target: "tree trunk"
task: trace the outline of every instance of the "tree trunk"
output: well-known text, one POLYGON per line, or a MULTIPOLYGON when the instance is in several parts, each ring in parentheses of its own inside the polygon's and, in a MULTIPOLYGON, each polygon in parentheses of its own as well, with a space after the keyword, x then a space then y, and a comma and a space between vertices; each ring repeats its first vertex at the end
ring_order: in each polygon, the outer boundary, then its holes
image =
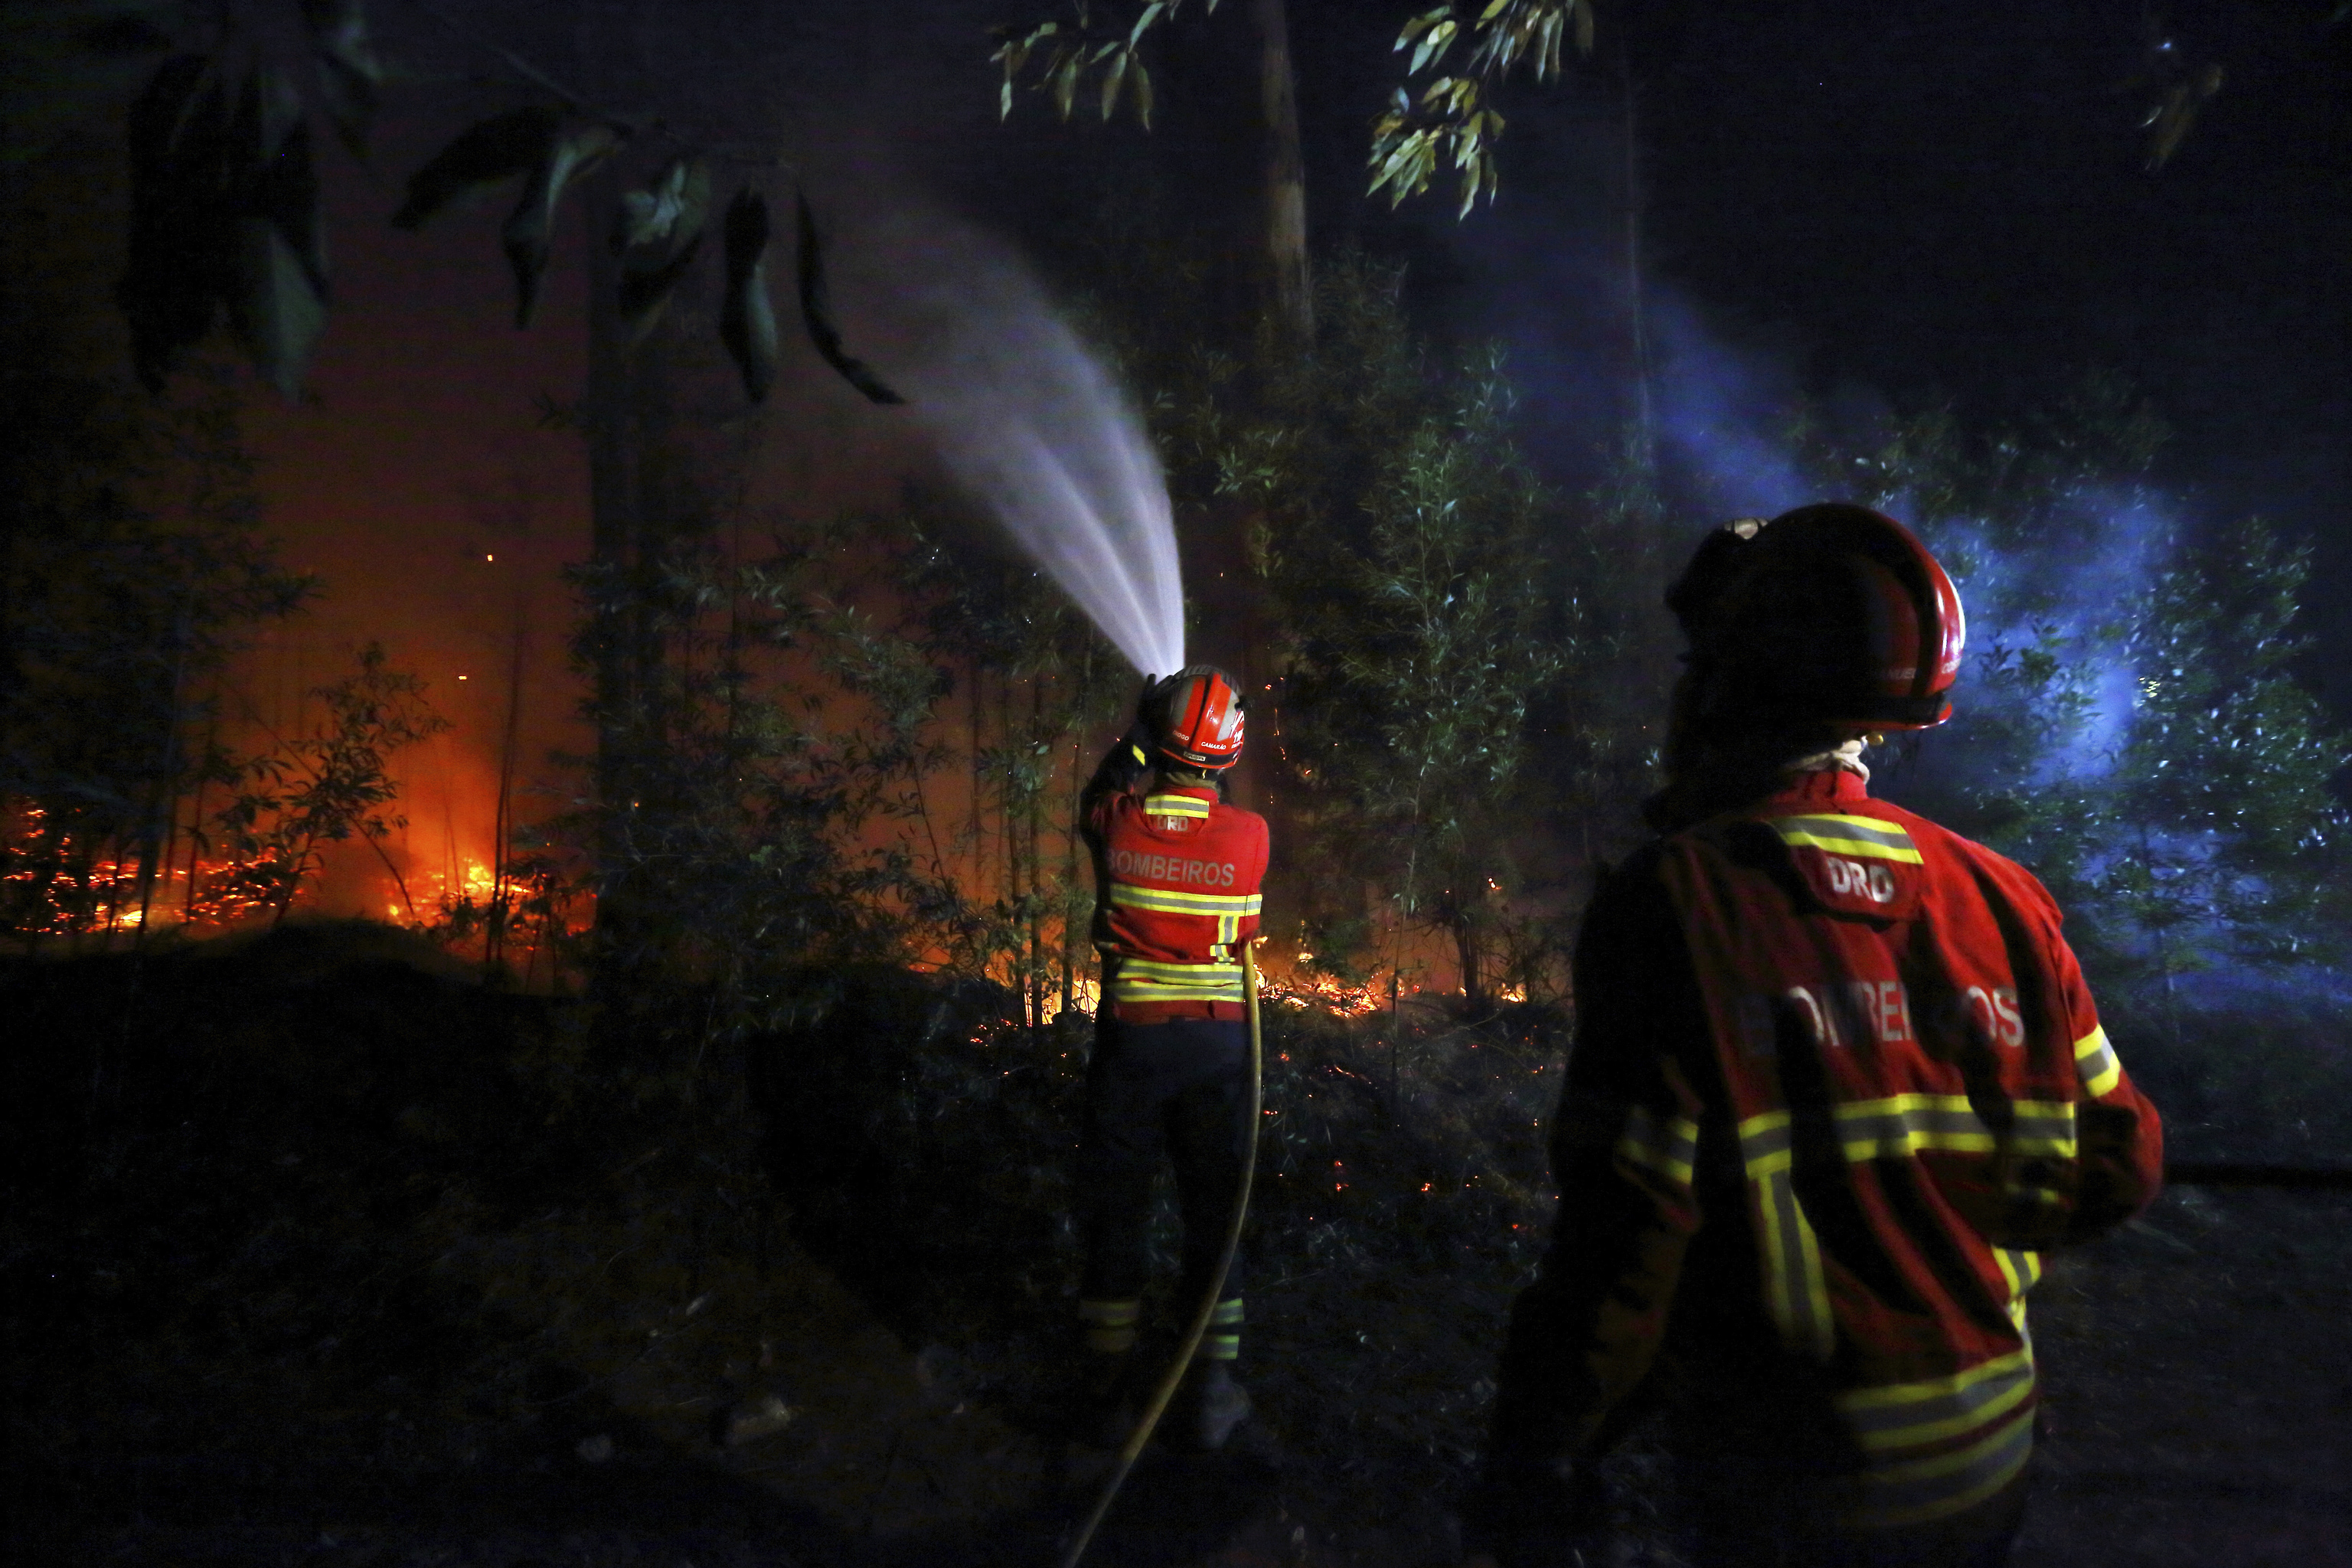
POLYGON ((1655 422, 1647 330, 1643 222, 1646 195, 1641 174, 1637 85, 1632 72, 1629 52, 1621 30, 1618 42, 1618 69, 1622 106, 1624 289, 1630 384, 1633 392, 1633 426, 1639 464, 1644 475, 1655 474, 1655 422))
POLYGON ((589 272, 588 379, 583 411, 589 456, 593 600, 589 614, 596 734, 594 781, 598 813, 594 851, 598 878, 592 984, 619 978, 613 967, 634 943, 631 879, 624 868, 630 844, 623 816, 629 808, 633 710, 635 706, 633 620, 624 593, 635 534, 637 453, 629 361, 618 306, 618 260, 594 237, 606 232, 622 195, 619 172, 611 162, 588 175, 586 224, 589 272))
POLYGON ((1297 350, 1310 346, 1314 337, 1314 314, 1307 247, 1305 172, 1285 0, 1253 0, 1253 11, 1260 39, 1260 88, 1265 135, 1265 234, 1267 310, 1286 347, 1297 350))
POLYGON ((1453 923, 1460 968, 1465 1011, 1474 1016, 1484 1008, 1485 999, 1478 938, 1475 921, 1467 911, 1455 914, 1453 923))

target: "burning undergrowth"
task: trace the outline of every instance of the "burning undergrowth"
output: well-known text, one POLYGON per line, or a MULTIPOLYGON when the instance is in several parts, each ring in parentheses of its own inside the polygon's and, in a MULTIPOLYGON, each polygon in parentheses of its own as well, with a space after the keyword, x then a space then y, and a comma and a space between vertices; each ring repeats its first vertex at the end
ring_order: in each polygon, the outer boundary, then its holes
MULTIPOLYGON (((12 966, 0 975, 13 1016, 47 1047, 9 1059, 5 1267, 11 1447, 44 1458, 12 1480, 56 1561, 102 1540, 130 1561, 186 1560, 193 1531, 364 1535, 367 1530, 549 1531, 557 1520, 645 1518, 685 1504, 791 1530, 818 1562, 852 1537, 964 1542, 980 1521, 1050 1536, 1066 1506, 1055 1489, 1078 1258, 1068 1186, 1087 1042, 1079 1015, 1032 1027, 1004 988, 878 967, 798 974, 776 1030, 708 1048, 690 1072, 596 1037, 588 1004, 490 991, 417 936, 383 927, 295 925, 221 949, 12 966), (738 1451, 710 1435, 770 1399, 796 1413, 788 1431, 738 1451)), ((1561 1042, 1559 1015, 1521 1005, 1470 1026, 1410 999, 1393 1015, 1272 1008, 1245 1373, 1259 1396, 1261 1442, 1299 1516, 1425 1534, 1475 1447, 1507 1296, 1533 1264, 1547 1215, 1542 1142, 1561 1042)), ((1157 1226, 1163 1283, 1174 1277, 1172 1204, 1157 1226)))

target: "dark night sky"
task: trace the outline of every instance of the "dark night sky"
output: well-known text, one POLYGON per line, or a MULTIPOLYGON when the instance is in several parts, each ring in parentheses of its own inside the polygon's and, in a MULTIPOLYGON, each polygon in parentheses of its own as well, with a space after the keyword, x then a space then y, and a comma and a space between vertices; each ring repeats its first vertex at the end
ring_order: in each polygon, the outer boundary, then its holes
MULTIPOLYGON (((2310 671, 2352 717, 2352 24, 2326 31, 2321 0, 2175 8, 2181 48, 2224 64, 2229 79, 2170 167, 2141 169, 2138 4, 1995 8, 1955 0, 1817 0, 1791 5, 1641 5, 1623 34, 1639 92, 1653 300, 1765 384, 1902 406, 1949 396, 1972 418, 1995 420, 2084 367, 2122 370, 2155 401, 2177 433, 2162 470, 2191 524, 2260 510, 2317 542, 2323 579, 2311 598, 2324 646, 2310 671)), ((533 428, 530 394, 576 385, 579 285, 561 262, 539 327, 513 334, 491 212, 459 215, 416 237, 383 229, 399 174, 471 117, 524 96, 510 85, 443 85, 404 89, 373 174, 337 164, 338 310, 318 365, 315 405, 263 416, 277 526, 336 582, 323 636, 388 634, 451 691, 453 647, 488 657, 511 625, 510 589, 456 575, 499 527, 497 497, 520 480, 539 491, 529 538, 509 537, 538 582, 542 696, 561 696, 556 564, 585 553, 584 482, 562 440, 533 428)), ((1158 69, 1167 117, 1160 131, 1055 125, 1036 99, 1000 128, 985 26, 1049 13, 1046 0, 937 0, 927 5, 815 5, 785 12, 743 0, 680 0, 657 7, 541 4, 468 6, 473 26, 569 73, 612 68, 582 64, 583 16, 635 62, 600 89, 824 149, 812 163, 817 194, 841 204, 899 187, 998 227, 1044 262, 1105 192, 1151 175, 1197 223, 1243 222, 1253 195, 1244 5, 1187 15, 1158 69)), ((1622 317, 1615 315, 1619 128, 1611 41, 1619 7, 1603 12, 1603 57, 1556 88, 1510 87, 1500 201, 1459 225, 1442 197, 1392 213, 1361 197, 1365 125, 1397 77, 1390 43, 1407 6, 1292 0, 1316 239, 1409 258, 1413 306, 1442 334, 1506 337, 1526 387, 1527 437, 1548 470, 1576 483, 1622 403, 1622 317)), ((772 469, 792 490, 837 496, 892 461, 888 436, 804 354, 778 406, 761 416, 772 469)), ((436 73, 497 73, 394 0, 376 8, 390 45, 436 73)), ((461 771, 496 727, 486 708, 447 744, 461 771)), ((564 699, 537 703, 554 742, 564 699)))

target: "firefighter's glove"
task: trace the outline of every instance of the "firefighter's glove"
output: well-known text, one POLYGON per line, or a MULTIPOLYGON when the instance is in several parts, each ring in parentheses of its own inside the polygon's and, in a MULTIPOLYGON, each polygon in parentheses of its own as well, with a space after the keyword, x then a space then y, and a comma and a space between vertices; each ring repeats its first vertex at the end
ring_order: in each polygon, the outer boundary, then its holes
POLYGON ((1139 720, 1115 747, 1107 769, 1114 787, 1122 791, 1130 789, 1151 772, 1159 736, 1156 728, 1139 720))
POLYGON ((1601 1563, 1607 1543, 1606 1510, 1596 1480, 1588 1468, 1528 1452, 1490 1454, 1480 1476, 1460 1504, 1465 1560, 1475 1563, 1482 1556, 1502 1568, 1581 1568, 1601 1563))
POLYGON ((1160 726, 1167 690, 1175 678, 1145 676, 1139 692, 1134 721, 1130 731, 1147 731, 1155 738, 1160 726))

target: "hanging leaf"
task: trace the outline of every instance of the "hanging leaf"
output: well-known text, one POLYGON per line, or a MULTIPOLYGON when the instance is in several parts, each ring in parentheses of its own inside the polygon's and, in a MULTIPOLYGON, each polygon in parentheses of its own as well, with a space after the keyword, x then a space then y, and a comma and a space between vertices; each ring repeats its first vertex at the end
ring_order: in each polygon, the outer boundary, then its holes
POLYGON ((396 227, 414 230, 456 201, 528 173, 545 161, 562 120, 561 110, 546 106, 529 106, 492 117, 470 127, 408 178, 405 200, 391 220, 396 227))
POLYGON ((235 174, 243 215, 267 220, 278 227, 323 292, 327 275, 321 189, 312 161, 310 137, 298 90, 284 72, 265 65, 256 69, 245 84, 231 140, 236 164, 235 174))
POLYGON ((699 157, 673 160, 646 190, 625 193, 616 216, 612 242, 623 258, 619 290, 620 311, 633 348, 657 322, 665 306, 697 258, 707 226, 711 178, 709 164, 699 157))
POLYGON ((619 136, 610 124, 593 121, 575 122, 555 135, 502 231, 503 245, 517 285, 516 325, 527 328, 534 312, 540 286, 550 258, 554 218, 562 198, 577 176, 605 156, 618 144, 619 136))
POLYGON ((619 306, 621 318, 627 330, 626 343, 634 349, 657 323, 664 309, 698 255, 702 234, 699 229, 669 259, 648 270, 634 271, 625 268, 619 285, 619 306))
POLYGON ((311 157, 310 136, 299 93, 284 73, 266 65, 256 68, 244 84, 230 140, 235 166, 236 196, 227 297, 231 322, 259 371, 290 399, 299 394, 305 368, 325 323, 327 306, 327 268, 321 191, 311 157))
POLYGON ((905 400, 884 383, 865 363, 844 353, 839 329, 831 318, 829 296, 824 275, 822 245, 810 205, 803 193, 796 200, 799 247, 798 266, 799 297, 806 332, 821 356, 871 402, 885 405, 901 405, 905 400))
POLYGON ((368 32, 362 0, 302 0, 302 14, 310 28, 320 68, 320 102, 339 138, 354 157, 365 160, 369 130, 380 104, 383 68, 368 32))
POLYGON ((1408 76, 1419 73, 1426 65, 1443 58, 1457 33, 1457 24, 1450 18, 1440 22, 1429 30, 1417 46, 1407 72, 1408 76))
POLYGON ((674 247, 677 237, 690 231, 698 232, 706 220, 710 189, 710 168, 702 158, 677 158, 667 164, 646 188, 624 194, 610 243, 616 254, 653 247, 674 247))
POLYGON ((159 394, 180 353, 209 331, 229 284, 232 224, 228 100, 213 62, 199 55, 179 55, 163 61, 131 108, 127 127, 131 182, 131 211, 126 269, 116 289, 131 331, 134 366, 142 385, 159 394))
POLYGON ((289 400, 299 395, 306 366, 325 325, 327 304, 305 260, 275 225, 263 218, 244 217, 236 224, 235 287, 230 298, 232 323, 261 373, 289 400))
POLYGON ((777 326, 764 276, 764 257, 770 237, 769 216, 764 198, 748 187, 739 191, 731 200, 724 220, 723 236, 727 275, 719 324, 720 339, 738 366, 749 400, 762 403, 774 380, 780 355, 777 326))
POLYGON ((1114 51, 1108 68, 1105 71, 1100 107, 1102 119, 1108 123, 1115 111, 1119 93, 1133 58, 1132 48, 1114 51))
POLYGON ((2174 82, 2143 123, 2149 134, 2145 167, 2150 174, 2159 171, 2178 150, 2193 127, 2205 100, 2220 91, 2225 79, 2222 66, 2210 63, 2195 75, 2174 82))
POLYGON ((1066 121, 1071 115, 1079 75, 1086 59, 1086 51, 1082 48, 1073 48, 1059 58, 1058 65, 1048 65, 1048 78, 1056 110, 1060 118, 1066 121))
POLYGON ((1134 79, 1133 95, 1140 125, 1146 131, 1150 131, 1154 103, 1152 86, 1149 72, 1140 59, 1137 59, 1132 67, 1134 79))

